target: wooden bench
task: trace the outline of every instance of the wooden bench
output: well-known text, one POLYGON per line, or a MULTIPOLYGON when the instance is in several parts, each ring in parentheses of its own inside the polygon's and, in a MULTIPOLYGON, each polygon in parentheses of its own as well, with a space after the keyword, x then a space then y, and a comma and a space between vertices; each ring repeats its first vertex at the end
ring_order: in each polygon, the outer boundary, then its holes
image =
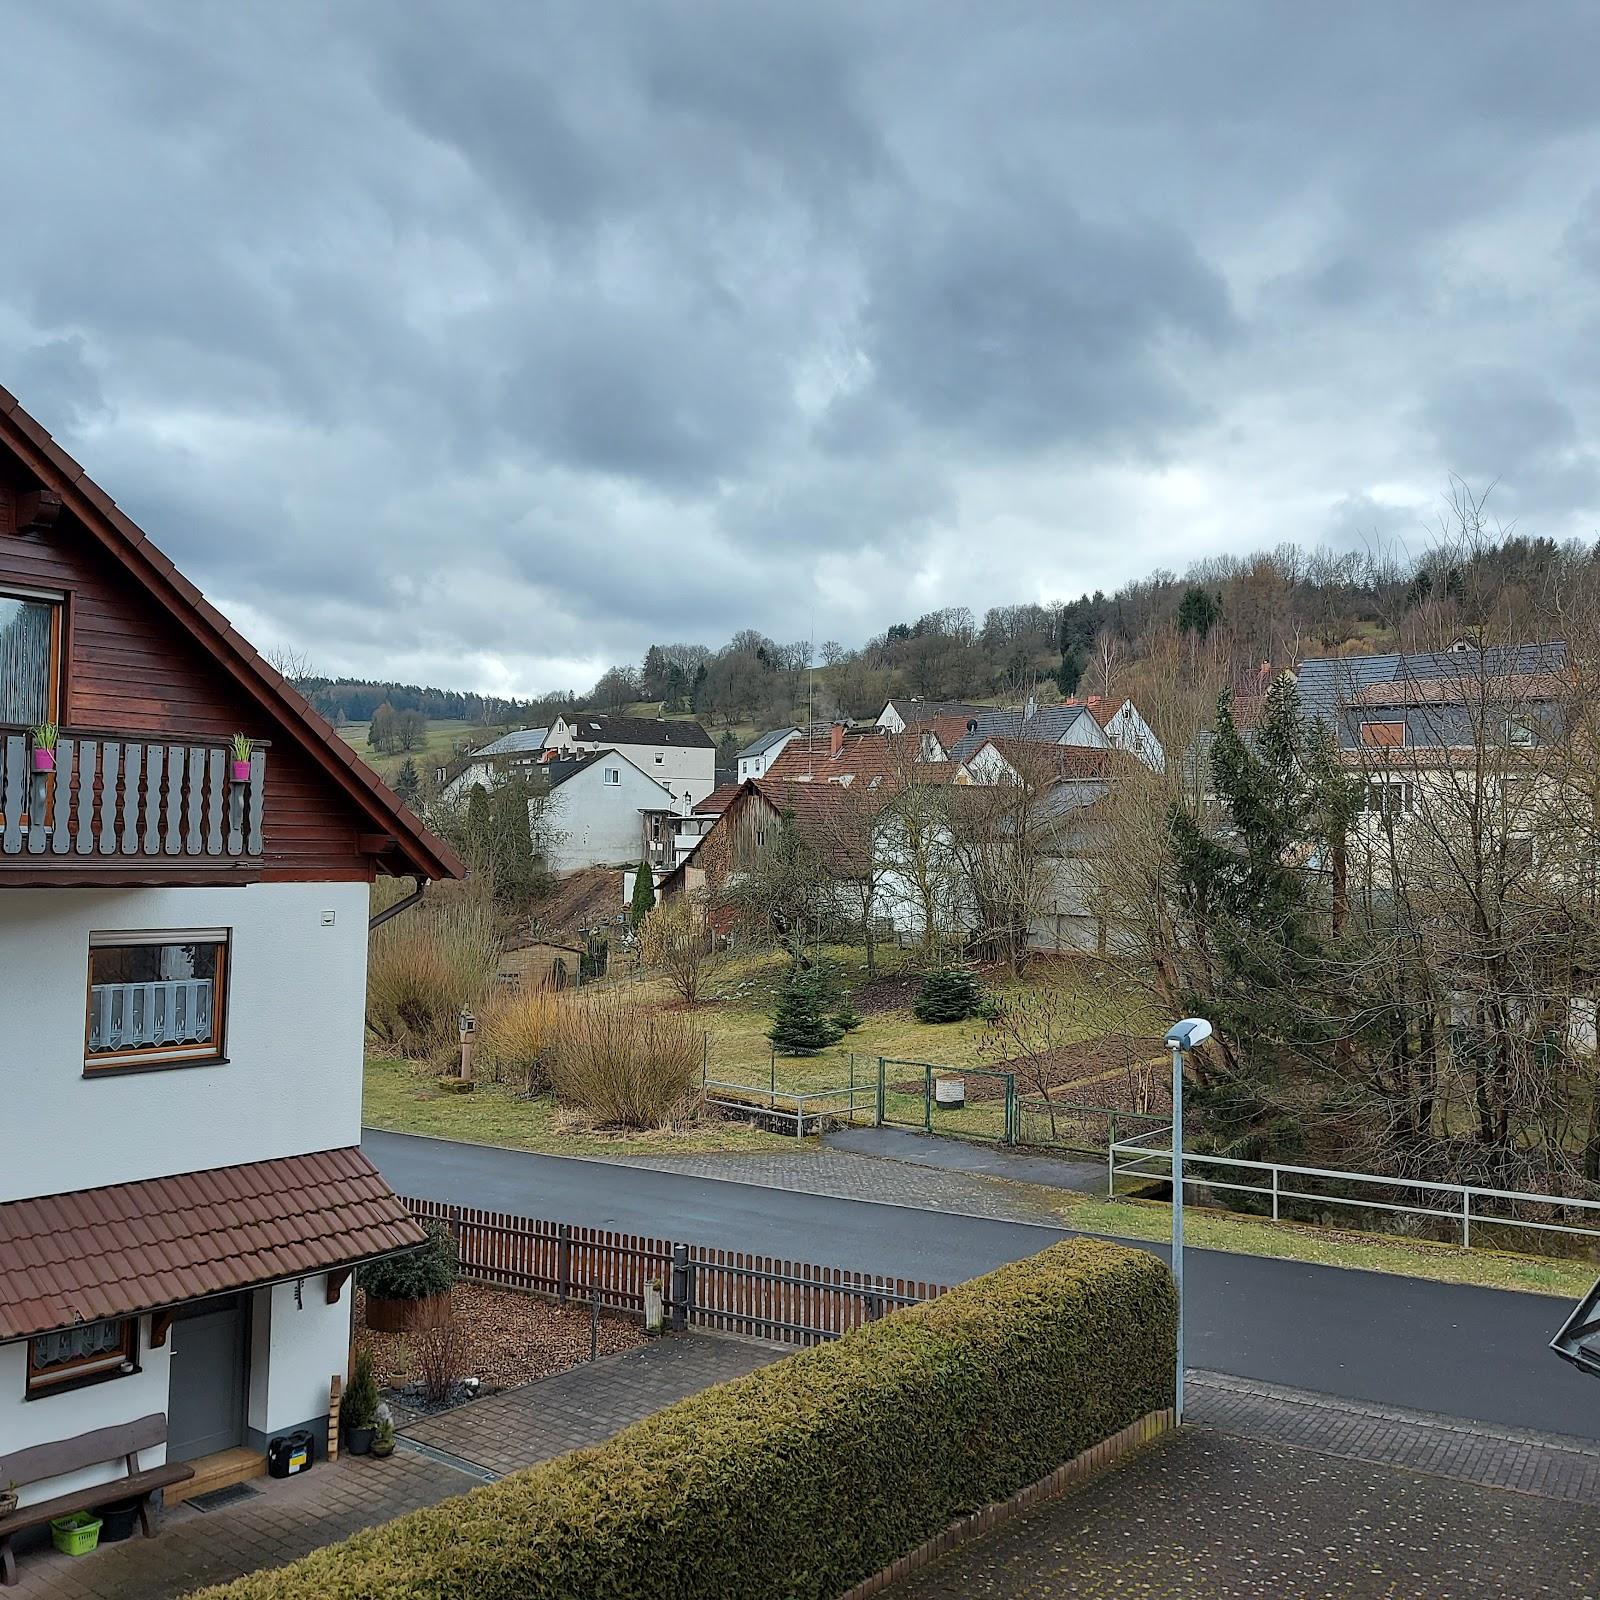
POLYGON ((53 1518, 137 1498, 140 1524, 145 1537, 152 1537, 159 1527, 160 1510, 153 1497, 164 1488, 191 1479, 195 1469, 181 1463, 140 1470, 137 1453, 166 1443, 167 1421, 165 1413, 154 1413, 128 1423, 98 1429, 64 1440, 38 1445, 0 1457, 0 1486, 23 1487, 122 1459, 125 1468, 123 1476, 21 1507, 0 1517, 0 1582, 8 1586, 19 1582, 11 1538, 16 1532, 46 1524, 53 1518))

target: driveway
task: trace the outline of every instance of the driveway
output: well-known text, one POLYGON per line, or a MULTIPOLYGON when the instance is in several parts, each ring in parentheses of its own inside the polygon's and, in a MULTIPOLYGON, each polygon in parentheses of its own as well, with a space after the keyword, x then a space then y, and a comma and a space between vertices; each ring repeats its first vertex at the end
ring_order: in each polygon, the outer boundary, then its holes
MULTIPOLYGON (((996 1185, 982 1176, 911 1169, 865 1156, 820 1154, 764 1158, 786 1163, 795 1187, 735 1181, 635 1164, 548 1156, 368 1131, 362 1147, 401 1194, 874 1272, 954 1283, 1072 1235, 1060 1228, 992 1215, 964 1215, 970 1198, 983 1195, 992 1209, 996 1185), (917 1205, 883 1203, 903 1185, 917 1193, 917 1205)), ((1203 1250, 1187 1251, 1188 1360, 1195 1367, 1292 1388, 1486 1423, 1600 1439, 1600 1384, 1556 1359, 1546 1345, 1571 1308, 1565 1300, 1203 1250)))

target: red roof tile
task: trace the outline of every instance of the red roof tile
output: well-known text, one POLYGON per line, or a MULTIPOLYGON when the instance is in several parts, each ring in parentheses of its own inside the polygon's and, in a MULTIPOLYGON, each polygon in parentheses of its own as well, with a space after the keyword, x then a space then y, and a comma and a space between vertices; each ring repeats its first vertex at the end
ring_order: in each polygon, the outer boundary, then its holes
POLYGON ((358 1148, 348 1148, 0 1204, 0 1342, 87 1322, 135 1314, 206 1295, 244 1289, 288 1276, 309 1275, 422 1243, 424 1232, 358 1148))

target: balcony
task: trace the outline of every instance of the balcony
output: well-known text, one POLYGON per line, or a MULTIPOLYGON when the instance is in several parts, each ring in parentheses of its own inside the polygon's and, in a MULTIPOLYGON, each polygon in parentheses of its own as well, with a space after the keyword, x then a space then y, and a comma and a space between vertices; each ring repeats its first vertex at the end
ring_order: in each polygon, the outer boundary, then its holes
POLYGON ((24 731, 0 730, 0 885, 231 883, 251 881, 260 875, 266 748, 253 751, 248 784, 231 780, 228 744, 221 740, 158 741, 78 729, 62 729, 56 748, 54 772, 34 773, 29 737, 24 731))

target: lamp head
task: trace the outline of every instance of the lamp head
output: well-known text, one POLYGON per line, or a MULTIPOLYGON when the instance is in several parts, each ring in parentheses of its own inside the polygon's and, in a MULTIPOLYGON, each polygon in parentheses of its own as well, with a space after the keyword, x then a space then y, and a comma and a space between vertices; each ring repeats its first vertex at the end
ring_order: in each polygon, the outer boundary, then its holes
POLYGON ((1164 1043, 1169 1049, 1192 1050, 1210 1038, 1213 1030, 1209 1022, 1201 1018, 1188 1018, 1174 1024, 1166 1036, 1164 1043))

